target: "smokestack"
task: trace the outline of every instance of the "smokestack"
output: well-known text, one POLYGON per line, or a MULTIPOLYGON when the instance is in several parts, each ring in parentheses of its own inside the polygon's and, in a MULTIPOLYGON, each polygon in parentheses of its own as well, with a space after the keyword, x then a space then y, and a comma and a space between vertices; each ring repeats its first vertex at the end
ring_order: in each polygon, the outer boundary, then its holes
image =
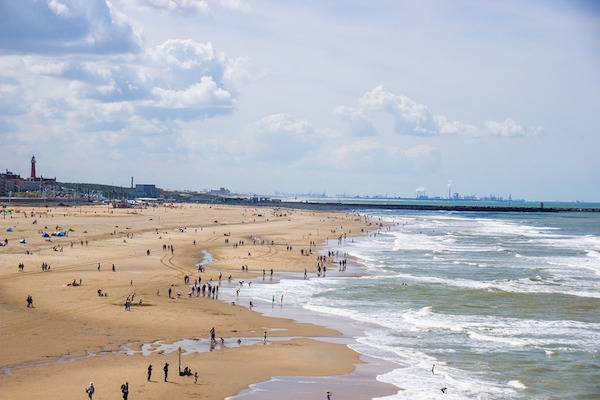
POLYGON ((132 175, 131 177, 131 189, 135 188, 134 187, 134 179, 132 175))

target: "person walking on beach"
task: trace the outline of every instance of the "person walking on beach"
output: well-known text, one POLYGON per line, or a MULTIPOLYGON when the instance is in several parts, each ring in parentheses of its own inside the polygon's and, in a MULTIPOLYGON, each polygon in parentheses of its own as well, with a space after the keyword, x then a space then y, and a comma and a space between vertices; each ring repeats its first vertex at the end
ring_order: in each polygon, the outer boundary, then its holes
POLYGON ((31 295, 28 295, 26 299, 27 307, 28 308, 33 308, 33 300, 31 295))
POLYGON ((164 382, 167 382, 168 374, 168 370, 169 364, 167 363, 166 362, 163 368, 164 374, 164 382))
POLYGON ((90 382, 89 388, 88 386, 85 390, 85 391, 87 394, 89 399, 91 400, 95 391, 94 384, 93 382, 90 382))
POLYGON ((266 344, 267 340, 267 332, 265 329, 264 334, 264 344, 266 344))
POLYGON ((332 394, 332 392, 328 391, 326 393, 326 398, 327 400, 331 400, 333 399, 332 394))
POLYGON ((198 379, 198 375, 199 377, 197 370, 194 374, 194 384, 197 384, 198 379))
POLYGON ((121 390, 123 398, 123 400, 127 400, 128 398, 129 389, 128 382, 125 382, 127 383, 121 385, 121 390))
POLYGON ((210 335, 211 343, 216 343, 216 332, 214 327, 213 326, 210 330, 210 335))
POLYGON ((151 380, 152 368, 152 364, 150 364, 147 369, 147 381, 149 382, 151 380))

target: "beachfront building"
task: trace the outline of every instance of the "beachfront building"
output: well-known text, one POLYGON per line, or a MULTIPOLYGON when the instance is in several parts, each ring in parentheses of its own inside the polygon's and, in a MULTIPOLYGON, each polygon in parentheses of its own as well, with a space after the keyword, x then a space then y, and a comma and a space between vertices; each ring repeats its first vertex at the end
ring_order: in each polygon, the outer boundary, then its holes
POLYGON ((136 184, 135 187, 135 193, 136 197, 150 198, 154 198, 158 197, 159 193, 155 185, 153 184, 136 184))
POLYGON ((0 196, 8 196, 10 193, 18 191, 18 183, 22 178, 18 175, 6 170, 6 173, 0 173, 0 196))
POLYGON ((32 156, 31 163, 30 177, 25 179, 18 175, 6 170, 6 173, 0 173, 0 196, 6 196, 20 192, 42 192, 50 190, 56 190, 57 188, 56 178, 50 178, 38 177, 36 174, 36 161, 34 156, 32 156))

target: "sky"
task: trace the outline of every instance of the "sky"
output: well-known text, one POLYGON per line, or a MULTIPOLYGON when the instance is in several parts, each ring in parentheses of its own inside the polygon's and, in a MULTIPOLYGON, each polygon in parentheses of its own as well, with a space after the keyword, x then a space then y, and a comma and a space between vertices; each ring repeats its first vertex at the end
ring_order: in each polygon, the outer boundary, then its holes
POLYGON ((128 186, 132 175, 136 183, 153 183, 162 188, 199 190, 224 186, 245 193, 312 192, 414 196, 418 189, 435 196, 446 194, 449 181, 459 194, 499 195, 538 200, 600 201, 600 5, 587 1, 323 1, 195 0, 0 0, 0 167, 28 177, 31 154, 36 154, 38 174, 67 182, 90 182, 128 186))

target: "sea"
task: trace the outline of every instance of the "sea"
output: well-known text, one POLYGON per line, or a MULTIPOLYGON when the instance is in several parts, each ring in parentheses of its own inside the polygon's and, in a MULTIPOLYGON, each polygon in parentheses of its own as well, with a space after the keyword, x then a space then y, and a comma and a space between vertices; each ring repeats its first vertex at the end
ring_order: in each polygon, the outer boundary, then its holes
MULTIPOLYGON (((387 368, 373 376, 373 380, 394 385, 394 393, 380 398, 387 399, 600 399, 600 213, 496 213, 378 210, 365 215, 388 225, 379 231, 360 237, 329 241, 320 252, 334 251, 339 259, 348 257, 349 263, 345 273, 331 267, 325 277, 284 276, 275 284, 256 284, 242 290, 244 296, 260 303, 264 312, 270 314, 267 305, 285 296, 281 308, 296 307, 303 317, 321 323, 336 321, 335 327, 352 339, 346 344, 367 358, 385 360, 387 368)), ((286 315, 281 309, 275 315, 286 315)))

